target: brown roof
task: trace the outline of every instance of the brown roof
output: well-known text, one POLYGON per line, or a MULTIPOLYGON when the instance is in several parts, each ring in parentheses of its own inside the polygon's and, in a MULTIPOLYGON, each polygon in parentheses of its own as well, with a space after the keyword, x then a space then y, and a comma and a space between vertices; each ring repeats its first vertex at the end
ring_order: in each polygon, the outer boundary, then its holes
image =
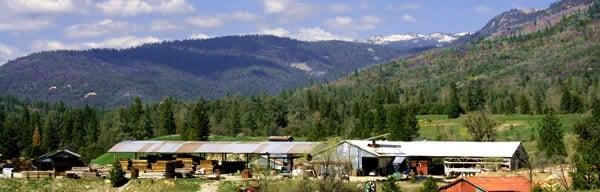
POLYGON ((152 153, 219 153, 242 154, 306 154, 311 153, 314 148, 322 143, 316 142, 248 142, 226 141, 217 141, 213 142, 207 141, 123 141, 113 146, 108 152, 114 152, 118 153, 125 152, 152 153))
POLYGON ((520 176, 500 177, 479 177, 467 177, 459 179, 447 185, 440 188, 440 189, 444 189, 456 184, 461 181, 465 181, 485 191, 492 192, 527 192, 531 191, 532 186, 528 179, 524 177, 520 176))

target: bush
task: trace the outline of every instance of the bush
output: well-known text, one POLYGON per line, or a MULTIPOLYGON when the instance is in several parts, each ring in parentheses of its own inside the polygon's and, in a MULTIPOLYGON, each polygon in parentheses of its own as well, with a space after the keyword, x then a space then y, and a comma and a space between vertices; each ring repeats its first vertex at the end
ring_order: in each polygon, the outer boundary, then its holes
POLYGON ((116 160, 113 164, 113 167, 110 172, 110 180, 112 184, 113 187, 118 187, 122 186, 128 182, 128 180, 129 179, 125 178, 125 173, 122 168, 119 162, 117 161, 116 160))
POLYGON ((438 188, 436 182, 433 178, 429 177, 428 177, 423 183, 421 187, 419 188, 419 192, 437 192, 438 190, 438 188))
POLYGON ((381 185, 381 190, 384 192, 399 192, 403 191, 396 185, 396 180, 392 177, 388 177, 388 179, 382 182, 381 185))

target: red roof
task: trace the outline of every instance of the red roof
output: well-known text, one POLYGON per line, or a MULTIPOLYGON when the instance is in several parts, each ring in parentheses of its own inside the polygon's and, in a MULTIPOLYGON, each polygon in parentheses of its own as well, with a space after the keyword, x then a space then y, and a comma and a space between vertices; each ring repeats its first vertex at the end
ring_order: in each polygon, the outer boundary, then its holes
POLYGON ((462 178, 446 186, 442 187, 442 189, 447 188, 463 180, 485 191, 492 192, 527 192, 531 191, 532 186, 528 179, 524 177, 520 176, 513 176, 509 177, 470 177, 462 178))

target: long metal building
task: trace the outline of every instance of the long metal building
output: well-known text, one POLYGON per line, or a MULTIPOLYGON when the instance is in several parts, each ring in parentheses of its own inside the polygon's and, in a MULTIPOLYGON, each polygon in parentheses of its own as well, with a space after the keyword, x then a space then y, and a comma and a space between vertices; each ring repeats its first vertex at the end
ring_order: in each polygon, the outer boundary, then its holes
POLYGON ((397 172, 412 172, 419 175, 473 175, 486 170, 513 170, 525 166, 528 162, 528 156, 520 142, 471 142, 449 141, 413 141, 409 142, 395 141, 353 140, 345 140, 334 148, 316 155, 315 160, 316 164, 327 164, 345 167, 350 175, 385 175, 397 172))

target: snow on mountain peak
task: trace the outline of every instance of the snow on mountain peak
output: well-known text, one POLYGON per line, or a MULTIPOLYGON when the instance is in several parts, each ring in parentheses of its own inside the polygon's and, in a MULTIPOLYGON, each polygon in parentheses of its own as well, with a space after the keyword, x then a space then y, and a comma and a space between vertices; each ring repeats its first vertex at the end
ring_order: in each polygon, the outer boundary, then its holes
POLYGON ((463 36, 469 34, 469 32, 464 32, 452 34, 442 33, 436 32, 438 33, 422 34, 412 33, 402 34, 380 35, 373 36, 368 38, 367 42, 380 45, 386 44, 392 42, 418 41, 436 41, 439 43, 449 43, 459 38, 457 37, 463 36))

